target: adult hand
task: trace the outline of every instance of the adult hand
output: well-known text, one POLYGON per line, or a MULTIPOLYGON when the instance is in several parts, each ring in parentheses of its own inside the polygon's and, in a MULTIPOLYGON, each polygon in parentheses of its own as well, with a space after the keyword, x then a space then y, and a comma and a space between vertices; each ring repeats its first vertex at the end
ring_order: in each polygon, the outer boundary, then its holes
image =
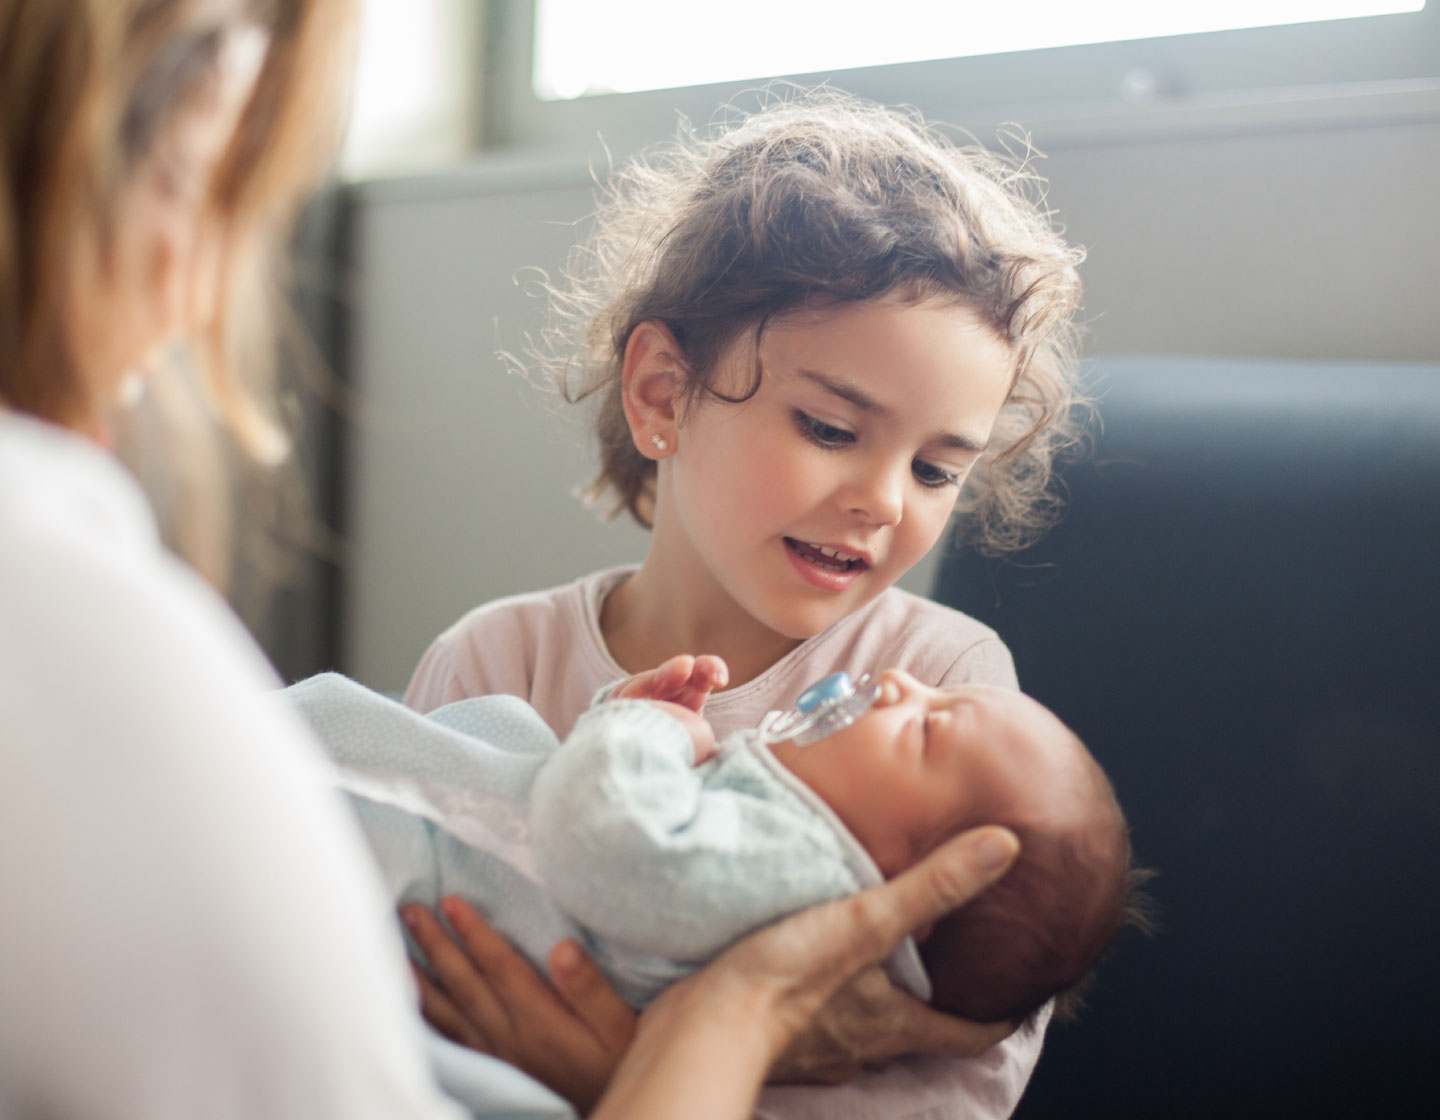
POLYGON ((1012 1034, 1018 1023, 978 1023, 941 1013, 895 985, 879 965, 861 971, 830 998, 804 1033, 800 1034, 774 1065, 768 1080, 775 1083, 796 1082, 839 1083, 857 1076, 865 1066, 910 1053, 941 1053, 956 1057, 975 1057, 1012 1034))
POLYGON ((601 1095, 636 1030, 636 1014, 611 987, 599 970, 573 941, 560 942, 548 960, 553 988, 473 908, 458 898, 448 897, 440 904, 457 937, 453 938, 424 906, 403 907, 402 918, 429 960, 430 973, 415 967, 421 994, 421 1013, 440 1033, 458 1043, 513 1064, 569 1100, 584 1115, 601 1095))
MULTIPOLYGON (((1018 841, 1010 831, 987 826, 954 838, 899 876, 881 886, 801 912, 744 939, 699 972, 667 990, 646 1010, 634 1041, 594 1117, 639 1119, 674 1115, 682 1100, 688 1117, 740 1118, 749 1115, 762 1078, 843 984, 885 959, 904 936, 966 903, 1007 871, 1018 852, 1018 841)), ((1008 1033, 1002 1028, 989 1028, 986 1037, 970 1040, 981 1050, 1008 1033)))

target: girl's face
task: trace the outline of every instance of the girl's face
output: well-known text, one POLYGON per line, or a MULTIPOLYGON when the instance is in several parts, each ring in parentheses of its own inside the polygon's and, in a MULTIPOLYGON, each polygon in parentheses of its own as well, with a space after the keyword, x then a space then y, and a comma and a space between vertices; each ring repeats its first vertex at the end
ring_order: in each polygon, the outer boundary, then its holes
MULTIPOLYGON (((975 311, 952 302, 883 299, 791 313, 768 324, 759 344, 760 386, 752 398, 734 405, 705 397, 680 418, 675 453, 660 474, 660 500, 670 516, 655 528, 668 566, 684 565, 684 578, 702 610, 733 614, 736 607, 774 633, 795 641, 813 636, 872 600, 926 554, 946 527, 962 482, 984 449, 1011 385, 1013 351, 975 311)), ((736 392, 750 383, 757 353, 749 342, 737 344, 722 358, 716 387, 736 392)))

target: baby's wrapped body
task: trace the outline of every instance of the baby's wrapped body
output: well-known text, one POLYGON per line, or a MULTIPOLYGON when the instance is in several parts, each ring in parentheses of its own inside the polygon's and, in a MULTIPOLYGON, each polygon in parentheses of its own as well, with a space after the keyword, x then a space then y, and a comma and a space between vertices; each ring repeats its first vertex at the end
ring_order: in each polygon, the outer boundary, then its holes
MULTIPOLYGON (((563 745, 528 704, 510 695, 467 699, 422 716, 339 675, 325 674, 285 690, 331 753, 395 902, 434 906, 442 895, 457 894, 469 900, 540 969, 556 941, 573 936, 589 950, 623 996, 637 1008, 750 930, 791 911, 881 882, 875 863, 817 795, 779 764, 751 731, 729 736, 716 758, 695 767, 691 738, 679 722, 646 701, 609 701, 584 714, 563 745)), ((924 1000, 931 992, 913 942, 907 940, 888 962, 893 979, 924 1000)))

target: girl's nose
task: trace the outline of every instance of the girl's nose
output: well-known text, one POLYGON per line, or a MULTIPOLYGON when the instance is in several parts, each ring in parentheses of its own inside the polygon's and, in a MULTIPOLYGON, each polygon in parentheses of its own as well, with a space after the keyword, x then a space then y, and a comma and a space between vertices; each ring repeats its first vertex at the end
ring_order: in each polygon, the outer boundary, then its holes
POLYGON ((905 462, 902 470, 892 463, 876 463, 872 460, 869 464, 857 464, 858 470, 845 497, 850 512, 878 527, 898 524, 903 514, 905 488, 910 469, 909 460, 905 462))

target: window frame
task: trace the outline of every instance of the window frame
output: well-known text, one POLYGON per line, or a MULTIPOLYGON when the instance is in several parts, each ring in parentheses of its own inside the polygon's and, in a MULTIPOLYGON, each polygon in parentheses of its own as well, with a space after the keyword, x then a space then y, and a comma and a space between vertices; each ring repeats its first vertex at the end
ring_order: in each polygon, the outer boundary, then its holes
POLYGON ((1440 3, 1430 0, 1420 12, 887 65, 814 74, 548 101, 535 97, 532 81, 535 17, 534 0, 507 0, 489 3, 484 38, 480 142, 486 149, 593 149, 599 136, 617 153, 672 133, 680 116, 703 124, 725 103, 754 108, 769 81, 806 86, 827 83, 879 102, 912 104, 931 117, 963 125, 982 137, 1004 122, 1018 121, 1040 141, 1055 145, 1198 130, 1224 131, 1292 124, 1353 124, 1365 120, 1440 116, 1440 3))

